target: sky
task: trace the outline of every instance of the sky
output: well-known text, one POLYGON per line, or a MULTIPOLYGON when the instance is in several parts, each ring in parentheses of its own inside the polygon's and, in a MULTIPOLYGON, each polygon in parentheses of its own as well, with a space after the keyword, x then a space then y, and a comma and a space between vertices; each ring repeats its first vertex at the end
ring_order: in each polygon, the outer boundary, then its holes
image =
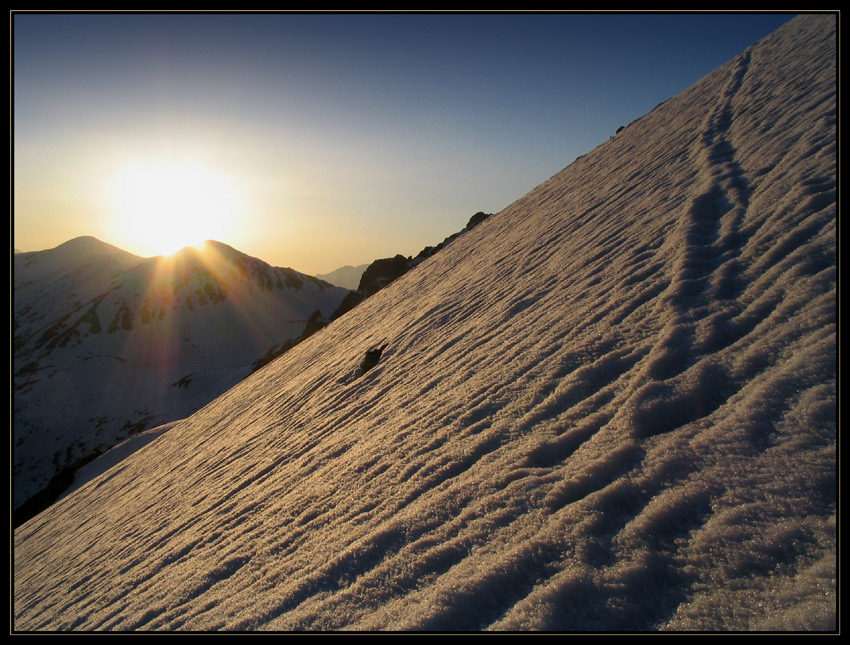
POLYGON ((790 14, 756 13, 354 13, 13 13, 13 241, 16 250, 39 251, 87 234, 146 258, 214 238, 269 263, 315 274, 398 254, 413 255, 461 229, 476 211, 498 212, 651 109, 680 92, 787 21, 790 14))

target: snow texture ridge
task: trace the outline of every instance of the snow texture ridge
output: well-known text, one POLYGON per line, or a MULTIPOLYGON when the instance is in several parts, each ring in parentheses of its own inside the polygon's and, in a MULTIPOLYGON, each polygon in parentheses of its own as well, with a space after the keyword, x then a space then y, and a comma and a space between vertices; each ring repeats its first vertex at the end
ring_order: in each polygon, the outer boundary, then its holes
POLYGON ((477 631, 835 630, 836 626, 837 394, 836 17, 810 14, 795 19, 625 129, 151 443, 19 528, 14 535, 14 628, 20 630, 376 630, 477 631), (382 346, 380 358, 366 373, 359 366, 365 351, 382 346))

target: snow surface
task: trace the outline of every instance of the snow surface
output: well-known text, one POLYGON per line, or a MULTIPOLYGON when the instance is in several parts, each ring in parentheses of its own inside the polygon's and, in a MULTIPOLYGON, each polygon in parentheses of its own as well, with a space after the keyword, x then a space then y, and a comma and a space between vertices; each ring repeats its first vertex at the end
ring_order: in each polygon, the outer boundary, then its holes
POLYGON ((677 96, 672 98, 300 345, 14 532, 14 630, 560 630, 569 631, 720 630, 833 630, 836 626, 836 332, 836 16, 800 16, 677 96), (363 375, 357 369, 367 348, 387 343, 379 363, 363 375))
POLYGON ((123 441, 95 459, 78 469, 74 474, 72 484, 60 495, 59 499, 66 497, 89 481, 106 472, 121 461, 125 459, 133 453, 156 439, 176 425, 180 421, 173 421, 133 436, 123 441))

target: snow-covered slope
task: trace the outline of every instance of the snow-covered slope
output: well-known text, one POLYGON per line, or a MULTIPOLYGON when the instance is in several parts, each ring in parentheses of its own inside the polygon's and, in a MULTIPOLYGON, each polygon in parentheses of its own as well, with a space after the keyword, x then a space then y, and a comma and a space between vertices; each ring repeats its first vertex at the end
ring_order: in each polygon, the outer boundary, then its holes
POLYGON ((827 630, 836 625, 836 17, 814 14, 798 18, 650 113, 157 439, 15 531, 13 627, 20 630, 827 630), (377 365, 363 374, 359 366, 367 348, 386 345, 377 365))
POLYGON ((142 259, 90 237, 81 237, 47 251, 19 254, 14 257, 14 377, 14 504, 16 508, 46 486, 53 477, 96 452, 106 450, 134 432, 188 416, 250 373, 250 366, 275 345, 300 334, 308 317, 317 309, 327 316, 335 310, 348 291, 284 268, 273 267, 219 242, 208 242, 200 248, 190 247, 173 256, 142 259))

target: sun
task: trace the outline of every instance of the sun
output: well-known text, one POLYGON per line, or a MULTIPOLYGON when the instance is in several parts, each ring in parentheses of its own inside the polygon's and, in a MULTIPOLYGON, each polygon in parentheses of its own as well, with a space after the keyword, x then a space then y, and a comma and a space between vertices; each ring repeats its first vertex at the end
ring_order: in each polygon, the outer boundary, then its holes
POLYGON ((184 247, 195 245, 209 239, 228 241, 239 219, 239 195, 232 181, 225 175, 196 162, 180 161, 163 161, 130 164, 118 171, 109 184, 107 195, 110 216, 114 227, 137 248, 155 254, 170 254, 184 247))

